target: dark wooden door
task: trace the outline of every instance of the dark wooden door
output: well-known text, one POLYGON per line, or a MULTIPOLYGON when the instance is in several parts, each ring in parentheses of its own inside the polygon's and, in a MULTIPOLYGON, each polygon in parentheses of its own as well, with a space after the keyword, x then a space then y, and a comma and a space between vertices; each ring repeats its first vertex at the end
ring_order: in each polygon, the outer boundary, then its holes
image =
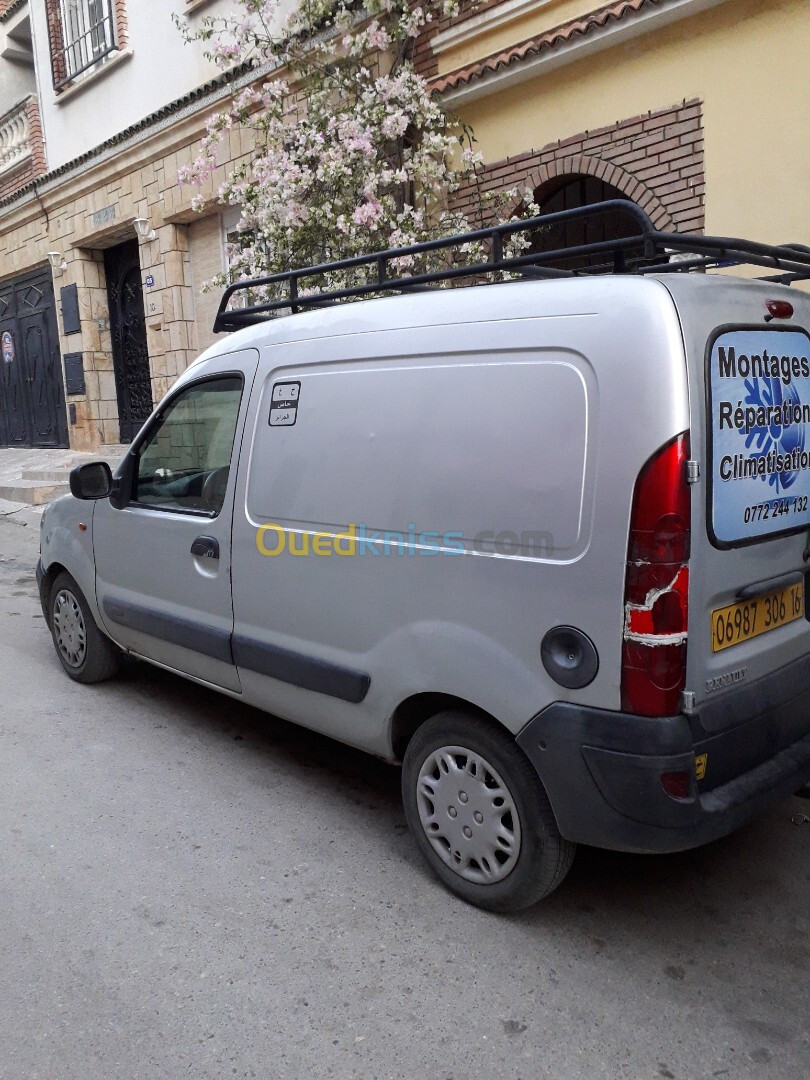
POLYGON ((110 315, 110 322, 121 441, 130 442, 152 411, 153 404, 138 243, 131 241, 109 249, 105 253, 105 265, 110 315))
POLYGON ((68 433, 52 280, 48 267, 0 284, 0 445, 23 447, 68 447, 68 433))
MULTIPOLYGON (((632 217, 619 211, 610 212, 562 222, 547 226, 534 239, 532 251, 547 251, 568 249, 581 245, 614 240, 637 235, 639 227, 632 217)), ((553 188, 546 187, 547 194, 539 194, 541 214, 548 214, 583 207, 610 200, 627 200, 627 196, 616 187, 590 175, 568 175, 554 181, 553 188)), ((591 255, 563 256, 546 265, 566 269, 609 267, 613 261, 613 254, 597 253, 591 255)), ((640 258, 644 251, 640 247, 626 249, 623 258, 629 263, 640 258)))

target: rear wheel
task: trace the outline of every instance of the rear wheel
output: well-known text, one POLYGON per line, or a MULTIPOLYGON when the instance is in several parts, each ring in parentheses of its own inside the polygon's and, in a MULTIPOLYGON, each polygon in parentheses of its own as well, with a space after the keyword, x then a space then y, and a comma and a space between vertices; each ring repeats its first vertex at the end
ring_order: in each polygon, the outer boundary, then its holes
POLYGON ((55 580, 49 593, 49 611, 51 632, 58 657, 66 673, 75 680, 84 683, 97 683, 111 678, 119 671, 121 651, 98 629, 86 600, 73 578, 67 572, 61 572, 55 580))
POLYGON ((525 908, 551 893, 563 880, 573 861, 576 846, 561 838, 545 791, 533 768, 510 736, 485 719, 448 711, 428 720, 416 733, 407 747, 402 770, 403 799, 406 817, 417 844, 430 867, 448 888, 474 905, 493 911, 514 911, 525 908))

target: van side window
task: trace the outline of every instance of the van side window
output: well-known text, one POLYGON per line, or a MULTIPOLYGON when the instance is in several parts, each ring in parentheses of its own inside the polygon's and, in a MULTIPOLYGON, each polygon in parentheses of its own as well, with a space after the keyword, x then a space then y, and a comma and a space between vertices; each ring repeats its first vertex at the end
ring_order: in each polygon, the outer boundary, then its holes
POLYGON ((230 376, 207 380, 188 387, 175 398, 155 424, 140 449, 137 474, 133 490, 133 500, 140 504, 167 510, 195 511, 208 516, 216 516, 223 508, 243 387, 242 377, 230 376))

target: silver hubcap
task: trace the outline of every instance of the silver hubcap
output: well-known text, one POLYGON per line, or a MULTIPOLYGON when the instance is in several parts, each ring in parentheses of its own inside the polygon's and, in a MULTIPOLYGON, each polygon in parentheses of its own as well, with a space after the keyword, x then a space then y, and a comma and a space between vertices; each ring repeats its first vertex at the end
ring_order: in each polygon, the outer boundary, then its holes
POLYGON ((71 591, 64 589, 57 594, 53 611, 54 637, 61 656, 69 666, 76 668, 81 667, 86 655, 86 628, 79 603, 71 591))
POLYGON ((502 880, 512 871, 519 856, 521 839, 520 823, 512 795, 498 772, 480 755, 460 746, 444 746, 431 753, 420 769, 417 785, 417 803, 421 824, 432 846, 443 862, 463 878, 471 882, 489 884, 502 880))

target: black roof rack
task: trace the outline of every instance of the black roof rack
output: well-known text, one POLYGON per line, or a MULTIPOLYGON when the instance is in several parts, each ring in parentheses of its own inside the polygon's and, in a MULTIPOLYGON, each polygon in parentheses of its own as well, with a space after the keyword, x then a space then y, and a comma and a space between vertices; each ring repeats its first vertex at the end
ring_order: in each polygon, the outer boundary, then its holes
POLYGON ((658 231, 647 214, 633 202, 618 199, 501 224, 445 238, 236 282, 225 289, 214 324, 214 332, 231 331, 267 320, 273 313, 288 309, 291 313, 344 299, 391 291, 404 291, 444 281, 490 275, 496 272, 512 271, 529 276, 555 278, 598 273, 682 273, 747 263, 780 271, 765 279, 787 284, 794 280, 810 279, 810 249, 799 244, 768 245, 735 238, 658 231), (610 213, 620 213, 633 220, 639 231, 624 237, 504 257, 504 239, 513 234, 572 221, 598 217, 610 213), (395 259, 452 249, 478 240, 489 244, 490 259, 473 265, 451 265, 439 270, 392 277, 388 275, 389 263, 395 259), (363 266, 374 267, 375 280, 361 285, 300 294, 300 281, 363 266), (287 285, 287 296, 251 304, 251 291, 287 285), (606 261, 597 265, 563 269, 547 264, 604 255, 606 261), (238 293, 246 293, 247 306, 230 309, 231 298, 238 293))

